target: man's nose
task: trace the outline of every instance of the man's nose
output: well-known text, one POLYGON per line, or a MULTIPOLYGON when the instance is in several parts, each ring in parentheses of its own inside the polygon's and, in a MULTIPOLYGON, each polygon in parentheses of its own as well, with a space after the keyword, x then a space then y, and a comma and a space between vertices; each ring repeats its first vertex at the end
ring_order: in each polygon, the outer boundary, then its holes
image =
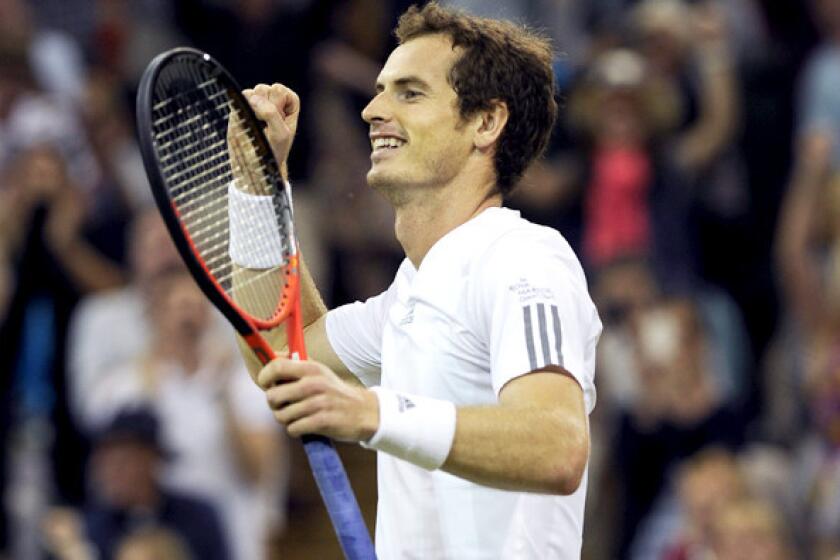
POLYGON ((390 117, 390 113, 387 102, 385 98, 384 92, 378 92, 362 111, 361 115, 364 121, 370 124, 379 121, 387 121, 390 117))

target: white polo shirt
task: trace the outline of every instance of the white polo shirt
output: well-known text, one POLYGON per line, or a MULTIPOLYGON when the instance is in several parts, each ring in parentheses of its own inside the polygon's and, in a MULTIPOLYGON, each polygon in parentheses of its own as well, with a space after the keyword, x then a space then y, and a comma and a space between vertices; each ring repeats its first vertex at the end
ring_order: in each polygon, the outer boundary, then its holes
MULTIPOLYGON (((444 236, 432 247, 417 270, 406 258, 388 291, 367 301, 346 305, 329 312, 326 325, 329 342, 345 365, 368 386, 378 385, 403 392, 446 400, 461 406, 494 404, 507 381, 552 364, 568 369, 583 389, 587 414, 595 404, 594 372, 595 347, 602 328, 579 262, 559 232, 525 221, 516 211, 492 207, 444 236)), ((572 496, 555 496, 498 490, 482 486, 438 470, 433 472, 379 452, 376 548, 379 559, 483 559, 580 558, 586 479, 572 496)))

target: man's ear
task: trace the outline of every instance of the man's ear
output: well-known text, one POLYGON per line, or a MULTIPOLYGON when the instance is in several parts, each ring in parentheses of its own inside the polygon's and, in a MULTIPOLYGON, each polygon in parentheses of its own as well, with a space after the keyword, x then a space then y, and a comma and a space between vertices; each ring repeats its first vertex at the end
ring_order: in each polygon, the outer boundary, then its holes
POLYGON ((477 118, 477 127, 474 138, 474 143, 476 148, 481 151, 491 148, 498 140, 508 120, 509 114, 507 105, 504 101, 498 100, 492 100, 490 103, 490 108, 479 112, 476 116, 477 118))

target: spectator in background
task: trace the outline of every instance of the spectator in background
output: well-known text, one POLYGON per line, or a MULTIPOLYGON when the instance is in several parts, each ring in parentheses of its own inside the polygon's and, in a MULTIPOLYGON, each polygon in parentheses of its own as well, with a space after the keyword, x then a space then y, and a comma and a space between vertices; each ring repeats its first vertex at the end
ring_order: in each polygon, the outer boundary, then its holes
POLYGON ((718 448, 709 448, 698 453, 689 459, 680 470, 677 480, 677 492, 682 517, 679 529, 662 557, 662 560, 687 560, 710 554, 714 538, 714 527, 722 510, 731 502, 745 498, 747 494, 746 482, 733 454, 718 448))
POLYGON ((84 234, 90 208, 82 186, 74 182, 58 149, 46 142, 21 151, 10 168, 4 186, 4 235, 13 254, 19 259, 38 236, 42 236, 47 255, 60 269, 70 285, 80 293, 92 292, 121 285, 123 281, 122 271, 115 263, 104 257, 84 234))
POLYGON ((632 20, 640 49, 650 69, 649 80, 661 80, 682 91, 678 100, 680 110, 677 130, 681 133, 675 143, 673 156, 676 164, 694 177, 701 173, 727 150, 739 125, 739 105, 737 79, 725 17, 721 7, 713 0, 689 4, 682 0, 643 0, 633 9, 632 20))
POLYGON ((65 161, 69 177, 85 192, 91 192, 99 180, 99 171, 92 155, 74 105, 66 99, 51 97, 37 87, 27 55, 27 45, 12 41, 0 42, 0 169, 7 167, 19 152, 34 146, 46 144, 53 145, 65 161))
POLYGON ((811 56, 801 77, 796 138, 794 149, 794 163, 779 219, 776 249, 777 264, 784 303, 788 312, 787 323, 778 331, 777 344, 782 346, 771 355, 768 372, 770 376, 767 422, 775 432, 781 432, 789 438, 799 434, 773 420, 786 412, 784 418, 801 429, 806 385, 832 374, 840 346, 840 204, 840 70, 840 0, 812 0, 814 20, 821 28, 824 42, 811 56))
POLYGON ((630 253, 649 256, 660 280, 667 289, 684 288, 696 281, 699 272, 697 252, 689 219, 695 199, 718 182, 709 173, 730 145, 738 124, 737 85, 722 14, 711 0, 690 6, 679 0, 644 0, 631 13, 639 37, 639 50, 619 49, 605 51, 594 60, 588 73, 572 93, 570 104, 570 127, 582 134, 585 148, 579 181, 586 185, 583 191, 583 250, 588 264, 596 269, 613 259, 630 253))
POLYGON ((769 503, 749 498, 732 500, 720 508, 712 521, 711 540, 711 550, 716 560, 751 560, 759 558, 763 560, 787 560, 797 557, 791 545, 789 532, 784 521, 776 510, 769 503))
POLYGON ((96 387, 119 365, 148 351, 150 331, 148 309, 151 292, 159 277, 174 269, 184 267, 157 209, 149 207, 139 213, 134 219, 129 229, 128 252, 130 282, 123 287, 90 295, 82 300, 72 316, 68 334, 68 382, 74 412, 80 420, 96 387))
MULTIPOLYGON (((43 479, 29 488, 31 492, 48 500, 50 489, 54 489, 57 499, 78 503, 83 493, 83 463, 85 443, 69 413, 65 366, 65 336, 72 309, 82 294, 121 285, 124 277, 119 266, 103 254, 87 229, 89 210, 83 189, 73 181, 59 151, 50 144, 41 144, 22 150, 2 172, 0 188, 0 236, 5 247, 14 294, 0 328, 0 370, 5 372, 0 400, 9 405, 2 407, 4 432, 20 436, 19 450, 32 449, 26 453, 46 465, 43 479), (42 425, 45 429, 32 429, 33 425, 42 425)), ((15 488, 21 489, 28 474, 9 467, 4 482, 16 480, 15 488)), ((19 512, 14 522, 34 525, 33 514, 22 514, 27 502, 18 501, 19 512)), ((30 531, 15 529, 16 537, 26 534, 34 534, 30 531)))
POLYGON ((685 298, 671 298, 658 301, 636 312, 630 325, 632 340, 632 359, 626 371, 636 373, 636 397, 617 413, 614 439, 616 472, 621 516, 618 541, 620 557, 628 554, 634 541, 646 537, 637 535, 637 530, 645 524, 651 525, 661 513, 656 506, 667 489, 668 476, 686 458, 705 446, 712 444, 737 444, 740 440, 740 431, 729 405, 732 397, 716 371, 716 357, 722 352, 694 302, 685 298))
MULTIPOLYGON (((584 215, 583 248, 587 264, 596 269, 620 256, 632 254, 646 255, 659 265, 661 252, 654 244, 654 230, 659 228, 659 222, 653 214, 652 203, 659 193, 654 193, 656 158, 652 149, 657 137, 674 125, 677 99, 672 84, 652 80, 644 59, 635 52, 625 49, 608 51, 595 60, 584 85, 575 92, 573 110, 579 126, 584 130, 592 148, 588 155, 591 167, 589 183, 584 192, 584 215)), ((684 241, 689 233, 685 231, 669 232, 672 244, 684 241)), ((673 215, 679 213, 679 208, 668 208, 673 215)), ((674 263, 668 262, 667 266, 672 270, 674 263)))
POLYGON ((119 545, 115 560, 197 560, 199 557, 189 555, 182 541, 170 531, 159 528, 138 531, 125 538, 119 545))
POLYGON ((801 520, 805 534, 812 547, 811 552, 818 558, 831 558, 840 553, 840 466, 837 462, 837 454, 840 447, 840 371, 836 352, 817 361, 808 372, 805 389, 808 400, 805 405, 810 414, 811 426, 797 446, 796 483, 796 494, 800 500, 799 505, 803 513, 801 520))
POLYGON ((27 61, 32 70, 32 77, 40 89, 51 96, 69 101, 67 105, 75 108, 81 103, 85 72, 84 59, 82 50, 73 38, 58 30, 38 28, 33 20, 33 14, 29 2, 22 0, 0 0, 0 43, 7 47, 15 46, 25 52, 27 61))
POLYGON ((713 523, 712 540, 712 550, 717 560, 751 560, 756 557, 765 560, 790 560, 797 558, 791 545, 790 532, 778 512, 767 502, 748 498, 733 501, 721 507, 713 523))
POLYGON ((599 405, 592 419, 592 430, 595 435, 590 470, 594 491, 591 496, 591 511, 600 513, 587 522, 601 534, 618 533, 625 546, 629 546, 639 525, 649 513, 654 518, 661 515, 661 503, 668 494, 667 473, 707 441, 738 441, 741 428, 737 411, 748 389, 748 350, 740 317, 733 304, 718 291, 706 286, 683 294, 664 293, 648 261, 640 257, 622 257, 604 266, 595 277, 593 295, 606 325, 598 349, 599 405))
POLYGON ((633 20, 639 48, 649 63, 653 78, 672 81, 680 93, 680 117, 676 131, 668 139, 667 153, 672 164, 671 173, 664 181, 672 184, 667 196, 661 198, 660 217, 666 217, 673 206, 678 210, 679 219, 670 224, 679 229, 681 220, 689 222, 690 242, 681 248, 691 253, 690 263, 704 280, 722 287, 742 304, 750 298, 750 285, 743 272, 745 257, 754 250, 750 234, 750 198, 744 162, 737 144, 742 128, 741 78, 735 52, 739 40, 732 40, 734 22, 726 19, 735 12, 724 5, 733 3, 706 0, 689 4, 683 0, 643 0, 634 11, 633 20))
POLYGON ((180 539, 195 559, 230 559, 229 546, 217 513, 207 502, 173 491, 162 484, 160 478, 161 464, 169 459, 169 451, 161 444, 157 419, 150 411, 140 408, 120 410, 96 436, 91 463, 91 487, 94 494, 84 507, 80 523, 73 518, 73 511, 55 510, 45 519, 45 537, 54 554, 59 558, 84 560, 120 558, 137 558, 127 553, 132 541, 143 541, 136 532, 162 527, 171 531, 180 539))
POLYGON ((630 408, 639 397, 639 375, 635 366, 635 336, 634 327, 638 316, 662 298, 661 290, 648 261, 641 257, 627 257, 613 261, 601 268, 594 281, 594 299, 606 325, 598 349, 599 388, 601 392, 601 415, 630 408))
POLYGON ((132 117, 123 97, 123 85, 118 75, 102 66, 91 68, 84 90, 84 102, 81 107, 81 119, 90 140, 93 154, 102 172, 102 180, 97 190, 96 207, 98 214, 126 221, 128 216, 152 203, 152 197, 137 143, 132 117))
POLYGON ((212 328, 210 306, 186 270, 177 270, 158 278, 153 289, 149 317, 149 345, 142 354, 115 367, 112 373, 94 387, 85 412, 89 425, 95 426, 115 411, 135 403, 146 403, 160 418, 163 444, 173 452, 173 458, 164 466, 163 479, 170 488, 206 499, 218 510, 235 560, 256 560, 264 557, 268 532, 282 521, 281 491, 285 483, 283 464, 286 457, 280 432, 262 395, 237 357, 233 338, 228 332, 223 339, 212 328))
POLYGON ((593 280, 593 297, 604 323, 604 328, 597 350, 598 405, 591 416, 592 441, 589 472, 590 488, 587 498, 585 525, 589 533, 602 535, 603 539, 584 539, 584 545, 595 558, 610 558, 616 556, 616 537, 623 529, 619 511, 623 506, 620 502, 620 482, 616 476, 616 470, 621 468, 616 459, 616 432, 620 418, 640 396, 639 375, 635 361, 635 337, 632 326, 638 315, 661 298, 660 289, 647 262, 642 258, 625 257, 617 260, 602 268, 593 280))

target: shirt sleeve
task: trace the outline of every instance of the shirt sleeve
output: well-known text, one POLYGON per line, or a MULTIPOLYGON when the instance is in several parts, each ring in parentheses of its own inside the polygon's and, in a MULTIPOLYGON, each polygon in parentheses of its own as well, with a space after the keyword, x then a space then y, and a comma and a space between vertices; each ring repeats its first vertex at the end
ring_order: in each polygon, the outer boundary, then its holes
POLYGON ((341 306, 328 312, 326 322, 326 330, 328 341, 344 365, 366 386, 379 385, 381 374, 381 352, 383 331, 388 311, 396 297, 396 279, 386 291, 363 302, 359 301, 341 306))
POLYGON ((476 293, 476 316, 485 338, 489 343, 492 384, 497 395, 510 380, 551 365, 561 367, 570 373, 583 389, 588 411, 595 405, 594 364, 595 347, 601 331, 601 324, 588 292, 581 267, 571 250, 562 238, 520 239, 513 236, 497 243, 481 268, 476 293))

